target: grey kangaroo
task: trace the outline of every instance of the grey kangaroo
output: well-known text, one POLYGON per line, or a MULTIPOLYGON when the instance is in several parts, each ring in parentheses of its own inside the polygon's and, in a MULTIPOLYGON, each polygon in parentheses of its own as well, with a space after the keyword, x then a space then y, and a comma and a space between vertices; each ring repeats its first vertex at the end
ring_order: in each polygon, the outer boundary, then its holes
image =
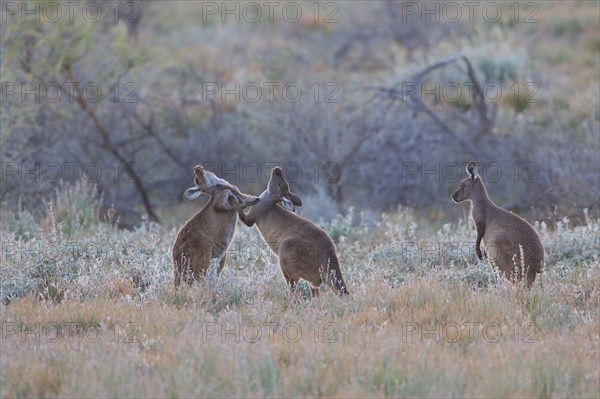
POLYGON ((184 225, 178 233, 172 251, 172 256, 174 275, 174 282, 176 289, 182 281, 190 283, 204 275, 210 281, 214 281, 225 265, 226 259, 225 255, 235 231, 238 210, 243 209, 257 202, 258 198, 240 193, 238 188, 225 180, 217 177, 214 173, 205 170, 199 165, 194 168, 195 180, 195 186, 188 189, 184 194, 185 200, 193 200, 203 194, 211 195, 209 202, 184 225))
POLYGON ((452 200, 456 203, 469 200, 471 204, 471 215, 477 229, 476 252, 480 260, 484 258, 480 246, 483 241, 486 254, 496 267, 511 281, 520 281, 525 273, 528 288, 532 285, 537 275, 543 273, 544 259, 544 248, 538 235, 531 225, 524 219, 494 204, 488 195, 483 182, 478 173, 476 162, 471 161, 466 167, 469 177, 462 181, 457 189, 452 195, 452 200), (524 271, 521 263, 524 263, 524 271))
POLYGON ((293 213, 295 206, 302 206, 302 201, 298 196, 290 191, 289 184, 284 178, 280 167, 274 167, 267 188, 260 196, 257 203, 252 207, 247 215, 240 209, 239 214, 241 220, 248 226, 256 225, 263 239, 278 258, 280 267, 284 277, 293 294, 300 279, 306 280, 310 284, 312 297, 318 296, 321 284, 325 281, 340 295, 349 294, 343 279, 334 244, 327 233, 307 219, 293 213))

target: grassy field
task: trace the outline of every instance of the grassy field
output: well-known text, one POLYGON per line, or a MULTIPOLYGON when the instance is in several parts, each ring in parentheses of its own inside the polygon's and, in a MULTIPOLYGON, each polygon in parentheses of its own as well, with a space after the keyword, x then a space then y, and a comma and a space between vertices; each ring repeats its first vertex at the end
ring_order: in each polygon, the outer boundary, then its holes
POLYGON ((489 265, 473 256, 474 228, 463 221, 431 231, 405 212, 382 216, 378 224, 351 223, 352 214, 323 225, 335 240, 351 295, 342 299, 325 289, 320 298, 311 302, 308 287, 302 284, 300 300, 291 298, 277 265, 255 230, 240 225, 229 253, 228 264, 215 287, 203 282, 178 292, 173 291, 169 251, 177 229, 148 223, 134 231, 120 231, 110 225, 96 223, 97 204, 89 187, 79 186, 58 194, 46 219, 38 223, 26 213, 3 214, 0 321, 2 326, 0 388, 2 397, 190 397, 300 397, 405 397, 598 397, 600 390, 600 221, 594 220, 573 228, 566 219, 552 230, 536 224, 546 249, 546 269, 541 282, 530 291, 496 278, 489 265))
MULTIPOLYGON (((0 179, 0 397, 507 397, 600 398, 600 221, 598 217, 600 10, 598 1, 499 2, 505 19, 490 24, 479 15, 474 25, 466 25, 468 1, 463 3, 463 22, 446 31, 434 24, 414 33, 388 15, 387 2, 339 2, 339 23, 312 23, 313 1, 302 3, 305 13, 302 22, 221 23, 218 15, 204 23, 201 2, 145 2, 145 13, 135 39, 123 23, 23 24, 19 15, 1 29, 2 83, 70 82, 73 68, 80 82, 99 81, 107 91, 118 81, 134 83, 143 101, 137 106, 107 100, 92 107, 113 142, 121 144, 122 156, 138 165, 161 224, 145 221, 134 230, 118 230, 118 220, 99 223, 100 206, 114 201, 143 213, 134 183, 111 168, 122 163, 98 143, 100 131, 76 102, 25 101, 17 94, 1 104, 2 175, 0 179), (508 283, 475 255, 475 231, 464 206, 452 204, 449 195, 456 185, 446 179, 406 178, 397 172, 417 159, 426 171, 442 164, 469 161, 474 153, 448 150, 454 139, 422 118, 402 107, 372 139, 373 150, 352 151, 352 143, 364 130, 354 128, 380 107, 363 88, 372 86, 393 87, 442 59, 462 52, 486 82, 501 82, 506 94, 498 104, 493 136, 510 147, 493 144, 493 158, 478 155, 480 163, 505 161, 503 184, 490 190, 494 200, 519 212, 543 216, 550 224, 534 223, 546 250, 545 272, 531 290, 508 283), (321 225, 335 241, 350 296, 341 299, 325 287, 319 299, 311 300, 309 287, 302 282, 299 297, 290 295, 276 261, 255 229, 239 224, 224 272, 215 285, 201 282, 174 292, 170 250, 178 229, 202 204, 177 205, 194 164, 213 160, 243 165, 282 162, 304 164, 306 181, 292 187, 306 202, 298 212, 327 219, 352 205, 368 204, 321 225), (340 86, 340 103, 310 107, 247 101, 198 103, 200 84, 212 81, 231 84, 258 82, 301 82, 310 100, 312 83, 333 83, 340 86), (102 194, 73 175, 60 181, 31 172, 41 168, 50 174, 59 165, 103 166, 102 194), (307 167, 343 163, 344 202, 329 195, 328 179, 311 179, 307 167), (525 175, 515 178, 511 156, 539 169, 539 193, 525 175), (512 94, 511 87, 523 88, 536 83, 535 102, 512 94), (153 140, 141 123, 154 110, 153 140), (400 203, 415 207, 379 215, 379 211, 400 203), (415 132, 428 139, 406 149, 415 132), (374 176, 385 180, 385 187, 369 186, 374 176), (418 44, 414 59, 407 53, 413 39, 418 44), (524 23, 533 8, 537 23, 524 23), (298 144, 297 133, 313 146, 298 144), (521 13, 517 21, 512 18, 516 4, 521 13), (166 159, 165 142, 175 161, 166 159), (346 56, 335 56, 351 44, 346 56)), ((445 123, 476 119, 469 102, 431 103, 445 123)), ((465 74, 460 65, 428 75, 429 83, 463 82, 465 74)), ((265 180, 239 177, 234 183, 254 195, 264 189, 265 180)), ((457 133, 472 131, 471 125, 455 125, 457 133)), ((322 18, 333 2, 321 1, 322 18)))

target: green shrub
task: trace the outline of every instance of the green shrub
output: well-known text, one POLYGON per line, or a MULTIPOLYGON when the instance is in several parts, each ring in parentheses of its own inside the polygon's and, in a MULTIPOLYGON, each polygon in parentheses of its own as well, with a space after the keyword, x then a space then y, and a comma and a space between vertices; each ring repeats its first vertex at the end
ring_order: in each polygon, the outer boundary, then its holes
POLYGON ((565 36, 569 36, 574 38, 578 36, 583 32, 583 28, 581 24, 578 19, 572 19, 565 21, 561 21, 555 24, 553 30, 554 35, 560 37, 565 36))
POLYGON ((91 229, 98 224, 101 201, 98 197, 95 185, 84 181, 79 181, 72 185, 64 185, 57 190, 54 199, 50 204, 50 218, 54 217, 54 221, 59 224, 66 237, 72 237, 76 235, 78 231, 91 229))

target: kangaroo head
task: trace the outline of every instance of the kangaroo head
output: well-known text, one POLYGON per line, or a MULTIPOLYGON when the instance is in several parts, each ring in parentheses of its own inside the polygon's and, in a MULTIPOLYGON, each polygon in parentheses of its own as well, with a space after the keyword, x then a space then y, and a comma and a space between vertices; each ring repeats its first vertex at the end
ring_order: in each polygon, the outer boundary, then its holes
POLYGON ((479 188, 482 183, 478 171, 477 165, 475 161, 470 161, 467 166, 466 169, 469 175, 469 177, 463 180, 460 184, 458 188, 452 195, 452 199, 455 203, 459 203, 466 200, 471 200, 473 192, 479 188))
POLYGON ((234 196, 239 206, 243 209, 258 202, 258 197, 247 195, 240 192, 238 188, 224 179, 218 177, 212 172, 206 170, 200 165, 194 166, 194 180, 195 186, 188 188, 184 194, 184 199, 191 200, 198 198, 202 194, 212 195, 214 196, 219 195, 224 198, 220 198, 218 199, 224 203, 230 203, 230 195, 234 196))
POLYGON ((302 206, 302 202, 299 196, 291 192, 288 182, 283 178, 282 170, 278 167, 273 167, 267 190, 270 196, 274 198, 276 202, 281 201, 282 205, 287 209, 294 211, 296 206, 302 206))

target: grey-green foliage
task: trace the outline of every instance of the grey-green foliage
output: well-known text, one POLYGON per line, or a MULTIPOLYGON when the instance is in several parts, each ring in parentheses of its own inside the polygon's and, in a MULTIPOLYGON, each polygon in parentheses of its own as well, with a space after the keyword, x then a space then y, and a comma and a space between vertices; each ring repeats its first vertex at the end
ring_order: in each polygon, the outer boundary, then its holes
MULTIPOLYGON (((45 300, 60 301, 66 297, 81 299, 123 295, 142 302, 146 298, 159 298, 176 303, 186 303, 185 294, 172 295, 171 247, 176 233, 175 229, 148 222, 132 231, 119 230, 113 225, 92 219, 97 205, 93 186, 80 184, 73 187, 64 187, 53 199, 56 206, 40 224, 27 227, 28 234, 23 234, 23 225, 13 221, 2 225, 3 256, 0 271, 0 298, 5 303, 30 294, 45 300)), ((337 235, 337 250, 344 275, 351 286, 360 287, 362 282, 381 281, 394 287, 418 275, 436 274, 445 279, 457 280, 475 289, 492 289, 497 284, 506 284, 495 276, 488 262, 478 260, 474 255, 475 230, 463 223, 444 225, 436 234, 426 233, 429 229, 424 222, 417 222, 408 212, 383 215, 377 223, 367 225, 360 221, 352 222, 352 214, 341 216, 323 227, 331 234, 337 235)), ((256 295, 279 298, 288 292, 279 271, 276 257, 271 254, 255 230, 240 227, 229 250, 227 265, 216 286, 212 288, 201 283, 206 296, 200 298, 212 312, 218 313, 251 301, 256 295)), ((568 279, 576 273, 587 273, 600 262, 599 220, 590 220, 583 226, 571 227, 566 219, 552 232, 544 224, 538 226, 546 252, 545 277, 555 279, 568 279)), ((8 215, 10 220, 27 220, 27 213, 18 216, 8 215)), ((265 390, 276 376, 265 375, 265 390)), ((308 290, 302 294, 308 298, 308 290)))
MULTIPOLYGON (((141 190, 146 192, 152 205, 177 203, 181 192, 191 180, 191 167, 200 162, 218 164, 217 173, 234 170, 232 182, 257 195, 265 187, 270 163, 297 164, 303 171, 292 187, 301 194, 325 198, 321 207, 310 205, 315 218, 351 208, 390 211, 400 205, 459 217, 460 209, 449 205, 448 196, 457 184, 451 164, 461 166, 475 158, 485 164, 498 164, 503 176, 489 188, 501 204, 519 212, 545 216, 556 205, 562 214, 580 214, 583 208, 597 202, 598 180, 597 99, 584 100, 590 108, 574 107, 580 100, 555 94, 555 71, 524 44, 520 25, 491 29, 468 23, 419 23, 419 18, 401 23, 403 2, 381 1, 354 6, 341 2, 338 23, 329 24, 249 23, 223 23, 213 18, 202 24, 202 2, 149 7, 136 27, 137 40, 123 22, 88 23, 82 19, 20 23, 19 14, 1 25, 2 81, 61 85, 74 79, 82 85, 92 81, 102 86, 103 98, 84 109, 77 101, 22 101, 20 96, 11 96, 0 104, 0 133, 3 161, 29 171, 37 161, 43 167, 34 180, 19 173, 3 175, 0 201, 16 210, 19 203, 34 215, 47 210, 40 203, 61 179, 49 179, 43 172, 48 164, 59 164, 65 181, 73 183, 82 177, 81 166, 96 165, 102 173, 96 180, 107 206, 115 202, 116 208, 142 208, 141 190), (410 82, 416 74, 452 53, 464 53, 471 61, 481 85, 502 83, 503 98, 488 104, 495 131, 485 134, 477 133, 481 123, 466 85, 470 81, 462 64, 449 65, 424 77, 425 84, 457 84, 464 90, 456 99, 423 97, 438 121, 406 100, 385 101, 372 88, 392 89, 410 82), (243 86, 252 82, 263 88, 262 100, 255 103, 244 98, 203 97, 203 85, 209 82, 243 86), (285 101, 280 92, 272 102, 263 83, 276 80, 280 88, 290 82, 300 85, 304 94, 299 102, 285 101), (142 190, 123 171, 124 161, 134 162, 142 190), (243 172, 248 164, 260 164, 260 174, 252 179, 243 172), (525 83, 533 83, 538 90, 531 103, 525 83), (77 163, 75 176, 67 176, 67 163, 77 163), (524 169, 530 164, 538 169, 531 177, 524 169), (116 83, 121 93, 113 103, 116 83), (514 165, 521 165, 520 173, 515 176, 514 165), (329 93, 336 102, 326 102, 329 93), (563 100, 568 106, 554 107, 563 100)), ((578 22, 555 23, 542 21, 535 27, 551 31, 556 24, 556 35, 578 34, 587 27, 578 22)), ((540 43, 547 45, 557 37, 540 35, 540 43)))

